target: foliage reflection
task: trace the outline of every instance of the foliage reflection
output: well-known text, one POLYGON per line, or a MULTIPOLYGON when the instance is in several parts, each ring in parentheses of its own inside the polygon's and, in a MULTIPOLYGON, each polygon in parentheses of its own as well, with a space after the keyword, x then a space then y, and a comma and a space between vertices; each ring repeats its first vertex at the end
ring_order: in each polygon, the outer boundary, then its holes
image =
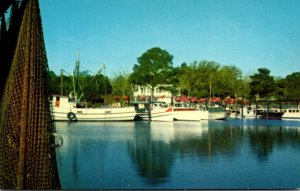
POLYGON ((266 161, 274 149, 281 149, 288 145, 300 146, 300 133, 299 128, 294 127, 262 126, 258 125, 234 125, 224 122, 209 122, 205 124, 185 123, 185 125, 176 123, 163 123, 159 124, 155 123, 136 123, 134 131, 134 140, 128 142, 128 150, 132 159, 136 165, 138 171, 141 176, 145 178, 147 183, 152 184, 157 184, 168 180, 172 166, 176 157, 182 158, 196 156, 203 162, 217 158, 220 156, 231 158, 239 156, 244 148, 248 148, 257 159, 262 162, 266 161))

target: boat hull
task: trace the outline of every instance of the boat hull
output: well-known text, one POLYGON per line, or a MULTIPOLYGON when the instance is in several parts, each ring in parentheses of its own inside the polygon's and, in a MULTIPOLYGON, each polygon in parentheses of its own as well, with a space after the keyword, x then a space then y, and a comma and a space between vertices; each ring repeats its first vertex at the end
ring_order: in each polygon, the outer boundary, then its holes
POLYGON ((264 119, 281 119, 284 113, 282 112, 259 112, 258 114, 259 118, 264 119))
MULTIPOLYGON (((168 122, 173 121, 173 113, 171 108, 156 108, 151 111, 151 121, 164 121, 168 122)), ((150 121, 149 114, 148 112, 144 112, 142 113, 138 113, 136 119, 139 120, 146 121, 150 121)))
POLYGON ((208 108, 209 113, 208 114, 208 119, 211 120, 225 120, 229 117, 230 113, 229 113, 222 108, 208 108))
POLYGON ((192 110, 186 110, 188 111, 180 110, 174 110, 173 113, 173 117, 175 121, 194 121, 207 120, 208 118, 208 111, 192 110))
POLYGON ((227 112, 223 111, 221 112, 209 112, 209 114, 208 119, 211 120, 226 120, 229 116, 229 114, 227 112))
POLYGON ((279 111, 284 112, 284 113, 281 119, 284 120, 300 120, 300 108, 289 108, 285 109, 277 109, 277 111, 279 111))
POLYGON ((134 107, 125 107, 123 108, 75 108, 69 109, 59 108, 55 108, 53 113, 54 115, 54 121, 133 121, 136 114, 134 107))

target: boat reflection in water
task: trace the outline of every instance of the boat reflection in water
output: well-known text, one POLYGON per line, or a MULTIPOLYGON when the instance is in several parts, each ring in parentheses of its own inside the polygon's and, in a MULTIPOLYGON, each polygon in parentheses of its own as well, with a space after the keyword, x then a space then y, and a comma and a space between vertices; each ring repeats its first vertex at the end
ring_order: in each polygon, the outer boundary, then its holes
POLYGON ((168 188, 175 189, 193 188, 204 189, 239 189, 296 188, 300 186, 300 162, 299 158, 300 150, 300 124, 291 122, 260 120, 230 120, 226 121, 186 122, 134 122, 114 123, 110 122, 92 123, 56 123, 57 131, 64 139, 63 147, 57 149, 57 157, 62 186, 65 189, 164 189, 168 188))

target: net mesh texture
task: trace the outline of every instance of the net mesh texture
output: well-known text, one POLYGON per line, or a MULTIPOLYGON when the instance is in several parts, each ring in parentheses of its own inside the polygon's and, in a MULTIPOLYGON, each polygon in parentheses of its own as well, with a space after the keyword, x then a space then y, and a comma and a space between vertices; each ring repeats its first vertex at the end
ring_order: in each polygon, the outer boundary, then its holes
POLYGON ((55 145, 55 138, 53 135, 55 128, 52 116, 50 97, 47 81, 48 77, 48 66, 45 48, 39 5, 38 0, 27 0, 22 2, 26 4, 19 31, 18 38, 11 67, 5 87, 0 109, 1 114, 0 123, 0 187, 3 189, 60 189, 60 184, 56 160, 55 145))

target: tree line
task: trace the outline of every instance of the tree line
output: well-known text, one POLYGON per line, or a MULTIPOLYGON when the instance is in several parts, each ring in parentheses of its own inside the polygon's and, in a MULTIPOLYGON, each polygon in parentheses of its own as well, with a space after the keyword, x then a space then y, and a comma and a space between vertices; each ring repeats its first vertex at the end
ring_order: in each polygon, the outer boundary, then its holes
POLYGON ((300 100, 300 72, 295 72, 285 77, 276 77, 271 75, 269 69, 265 68, 258 68, 257 72, 253 75, 245 76, 239 68, 233 65, 222 65, 216 62, 204 60, 202 61, 195 61, 189 64, 183 63, 179 66, 173 67, 173 57, 169 52, 158 47, 155 47, 148 50, 136 59, 138 63, 134 65, 132 73, 121 72, 110 78, 100 73, 93 75, 86 71, 80 72, 78 76, 68 75, 62 75, 58 76, 51 70, 49 74, 50 90, 52 94, 59 94, 68 95, 74 91, 74 81, 78 80, 79 87, 77 88, 81 95, 80 99, 89 103, 112 103, 123 98, 126 100, 133 95, 132 84, 147 86, 150 88, 153 96, 154 92, 154 87, 164 84, 172 84, 166 90, 171 92, 174 95, 183 95, 200 98, 205 98, 220 97, 221 99, 228 98, 244 98, 250 100, 254 100, 258 97, 268 99, 272 98, 280 100, 300 100))

